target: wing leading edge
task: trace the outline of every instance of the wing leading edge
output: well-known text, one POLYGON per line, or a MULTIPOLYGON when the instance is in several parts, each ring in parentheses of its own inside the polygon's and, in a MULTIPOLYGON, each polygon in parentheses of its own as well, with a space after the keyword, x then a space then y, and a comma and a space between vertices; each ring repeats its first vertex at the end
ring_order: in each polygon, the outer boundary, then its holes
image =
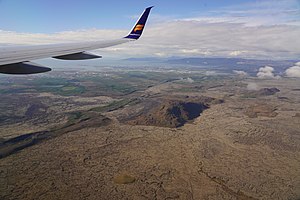
POLYGON ((118 39, 114 40, 104 41, 84 42, 78 43, 54 44, 44 45, 20 46, 16 47, 0 47, 0 73, 9 74, 30 74, 41 73, 46 72, 51 70, 51 68, 45 67, 31 62, 29 61, 43 58, 52 57, 57 59, 70 60, 79 60, 101 58, 101 56, 91 54, 86 51, 97 49, 104 48, 121 44, 126 43, 130 41, 134 41, 139 39, 142 34, 152 7, 147 7, 144 11, 129 34, 123 38, 118 39))

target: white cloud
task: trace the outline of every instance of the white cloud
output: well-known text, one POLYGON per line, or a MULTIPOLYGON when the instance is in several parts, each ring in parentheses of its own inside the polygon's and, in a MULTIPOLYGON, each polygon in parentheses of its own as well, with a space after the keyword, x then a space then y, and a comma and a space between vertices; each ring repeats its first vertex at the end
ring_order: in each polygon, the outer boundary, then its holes
POLYGON ((191 54, 199 54, 200 53, 199 49, 182 49, 182 51, 181 49, 182 53, 191 54))
POLYGON ((71 42, 88 41, 92 41, 102 39, 104 40, 107 39, 117 38, 122 36, 125 35, 126 31, 118 30, 103 30, 92 29, 88 30, 68 31, 51 34, 31 33, 21 33, 9 31, 6 31, 0 30, 0 41, 9 44, 27 45, 59 43, 71 42))
POLYGON ((244 51, 233 51, 228 54, 231 56, 237 56, 242 54, 246 52, 244 51))
POLYGON ((189 83, 194 83, 194 80, 191 78, 189 77, 185 80, 189 83))
POLYGON ((249 82, 251 83, 248 83, 247 88, 247 90, 258 90, 259 88, 257 84, 253 82, 249 82))
POLYGON ((182 55, 193 56, 205 56, 212 55, 212 54, 209 50, 193 49, 181 49, 183 50, 179 50, 184 54, 182 55))
POLYGON ((188 77, 186 78, 182 78, 181 77, 180 82, 193 83, 194 83, 194 80, 192 78, 188 77))
POLYGON ((294 64, 296 65, 289 68, 285 71, 286 76, 289 77, 293 77, 300 78, 300 62, 298 62, 294 64))
POLYGON ((212 16, 197 17, 196 20, 202 20, 210 22, 214 22, 241 23, 247 26, 253 26, 290 24, 299 25, 299 20, 300 14, 299 10, 300 8, 300 4, 299 0, 266 0, 262 1, 254 1, 221 8, 217 10, 211 11, 208 13, 212 16))
POLYGON ((274 68, 269 66, 267 66, 259 68, 259 72, 257 73, 257 77, 262 79, 275 78, 279 78, 279 76, 275 76, 273 72, 274 72, 274 68))
POLYGON ((205 71, 205 75, 208 76, 213 76, 217 75, 217 72, 215 71, 205 71))
MULTIPOLYGON (((205 56, 226 57, 241 56, 247 58, 258 58, 295 59, 300 53, 300 42, 299 38, 300 32, 300 27, 292 26, 274 26, 252 27, 244 27, 240 24, 233 24, 225 23, 215 24, 193 21, 175 21, 166 23, 154 25, 147 27, 142 38, 136 42, 106 49, 100 49, 98 52, 116 57, 138 57, 156 55, 161 55, 166 57, 171 56, 205 56), (235 49, 244 49, 239 51, 235 49), (112 48, 114 53, 111 54, 112 48)), ((52 34, 35 34, 0 31, 0 41, 10 44, 38 44, 57 43, 72 42, 119 38, 127 34, 127 30, 84 30, 82 31, 64 32, 52 34)))
POLYGON ((238 75, 243 77, 248 76, 248 73, 244 71, 237 70, 233 70, 233 74, 234 73, 238 75))

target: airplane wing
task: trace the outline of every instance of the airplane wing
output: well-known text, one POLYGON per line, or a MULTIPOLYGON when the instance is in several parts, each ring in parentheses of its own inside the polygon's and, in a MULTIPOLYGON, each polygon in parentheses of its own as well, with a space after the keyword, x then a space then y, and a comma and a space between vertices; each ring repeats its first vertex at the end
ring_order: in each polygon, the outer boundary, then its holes
POLYGON ((28 74, 41 73, 51 71, 51 68, 45 67, 35 63, 29 62, 32 60, 51 57, 58 59, 69 60, 81 60, 88 59, 101 58, 101 56, 95 55, 87 52, 87 51, 102 48, 108 47, 125 43, 131 41, 137 40, 141 36, 151 9, 153 7, 147 7, 140 17, 130 33, 125 37, 118 39, 106 41, 83 42, 77 43, 56 44, 42 45, 22 46, 10 47, 0 47, 0 73, 9 74, 28 74))

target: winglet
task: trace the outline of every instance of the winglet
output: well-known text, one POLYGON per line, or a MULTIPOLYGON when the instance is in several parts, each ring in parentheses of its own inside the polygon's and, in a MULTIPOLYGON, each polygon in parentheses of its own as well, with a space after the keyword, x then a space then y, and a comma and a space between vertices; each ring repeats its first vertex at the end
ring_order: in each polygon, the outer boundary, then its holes
POLYGON ((142 15, 140 17, 130 33, 125 37, 123 38, 133 39, 137 40, 141 36, 145 26, 147 20, 150 12, 153 7, 153 6, 146 8, 142 15))

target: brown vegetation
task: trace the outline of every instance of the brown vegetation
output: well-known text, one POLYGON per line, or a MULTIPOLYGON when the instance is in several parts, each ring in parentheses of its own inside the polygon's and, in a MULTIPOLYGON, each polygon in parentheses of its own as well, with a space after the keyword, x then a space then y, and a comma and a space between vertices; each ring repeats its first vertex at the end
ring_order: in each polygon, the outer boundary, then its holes
POLYGON ((276 117, 278 113, 274 112, 276 111, 276 108, 272 106, 265 104, 257 104, 250 106, 244 111, 245 115, 246 115, 251 118, 257 118, 258 116, 265 117, 276 117))

